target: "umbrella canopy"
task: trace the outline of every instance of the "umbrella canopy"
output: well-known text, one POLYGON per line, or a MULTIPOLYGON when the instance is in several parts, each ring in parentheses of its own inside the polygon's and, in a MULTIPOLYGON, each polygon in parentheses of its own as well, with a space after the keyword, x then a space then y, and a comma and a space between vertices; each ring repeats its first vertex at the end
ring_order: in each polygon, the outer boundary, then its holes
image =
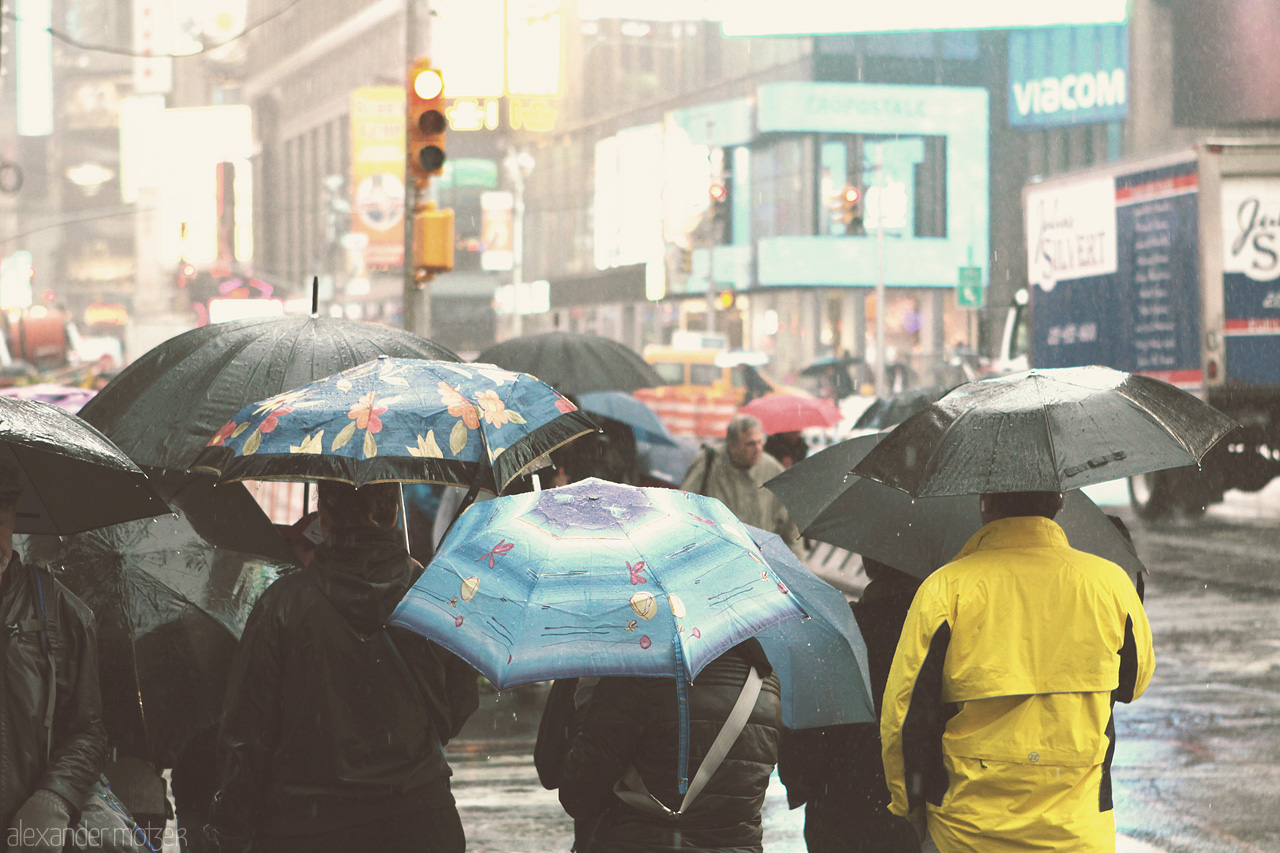
POLYGON ((912 415, 922 411, 949 391, 951 386, 931 386, 929 387, 912 389, 899 393, 876 398, 862 413, 854 423, 852 429, 856 431, 865 430, 885 430, 897 425, 912 415))
MULTIPOLYGON (((804 536, 859 553, 922 579, 955 557, 970 537, 982 527, 978 495, 943 496, 913 499, 908 494, 878 482, 848 473, 880 442, 884 434, 872 434, 839 443, 799 462, 765 484, 784 504, 804 536)), ((1115 562, 1130 574, 1146 570, 1108 517, 1082 492, 1067 491, 1063 509, 1054 520, 1061 525, 1071 546, 1115 562)))
POLYGON ((48 383, 37 384, 0 388, 0 395, 18 399, 33 400, 50 403, 73 414, 78 412, 97 392, 91 389, 48 383))
POLYGON ((849 367, 865 363, 862 359, 845 356, 843 357, 825 357, 817 360, 807 365, 800 371, 799 375, 809 377, 823 375, 835 370, 847 370, 849 367))
POLYGON ((18 502, 14 533, 67 535, 115 523, 154 516, 172 511, 153 489, 144 473, 101 433, 77 417, 49 403, 0 397, 0 458, 8 461, 17 472, 24 490, 18 502))
POLYGON ((252 605, 264 589, 278 576, 277 568, 249 555, 218 549, 203 541, 183 516, 173 515, 153 520, 129 522, 64 538, 32 537, 27 554, 34 561, 54 568, 58 577, 95 612, 105 721, 113 743, 131 754, 149 758, 160 766, 171 766, 189 737, 217 724, 231 659, 252 605))
POLYGON ((422 482, 483 488, 499 494, 518 476, 531 470, 547 453, 581 435, 598 430, 593 422, 553 389, 533 376, 486 365, 384 357, 243 408, 212 437, 191 470, 218 473, 222 480, 340 480, 357 486, 378 482, 422 482))
POLYGON ((627 393, 615 391, 587 392, 578 396, 578 403, 583 411, 617 421, 631 428, 636 440, 654 444, 676 445, 675 441, 666 426, 650 406, 627 393))
POLYGON ((781 578, 807 612, 807 618, 783 622, 756 635, 781 681, 783 721, 787 728, 798 729, 852 723, 873 722, 877 720, 871 692, 866 646, 851 609, 843 594, 806 569, 780 537, 770 532, 746 526, 773 571, 781 578))
POLYGON ((751 401, 740 409, 740 413, 753 416, 761 422, 762 430, 767 434, 799 431, 811 427, 829 428, 839 423, 841 416, 839 408, 828 399, 784 394, 770 394, 751 401))
POLYGON ((632 391, 664 384, 661 378, 641 356, 621 343, 594 335, 569 332, 551 332, 515 338, 490 347, 479 354, 477 361, 491 363, 510 370, 533 374, 562 393, 575 396, 598 391, 632 391))
POLYGON ((630 487, 589 478, 562 488, 495 499, 469 508, 456 522, 434 559, 388 620, 432 639, 467 660, 500 689, 550 678, 607 675, 667 676, 687 683, 715 658, 739 642, 785 620, 803 617, 806 612, 761 554, 744 525, 718 500, 669 489, 630 487))
POLYGON ((248 318, 208 325, 183 333, 155 347, 128 366, 82 409, 79 414, 118 444, 139 465, 178 471, 187 470, 215 431, 244 406, 383 356, 461 361, 452 351, 402 329, 325 317, 248 318))
POLYGON ((898 426, 856 466, 853 472, 903 490, 916 497, 1030 491, 1061 491, 1167 468, 1196 465, 1211 446, 1238 425, 1231 419, 1184 391, 1149 377, 1094 366, 1075 368, 1040 369, 963 384, 898 426))

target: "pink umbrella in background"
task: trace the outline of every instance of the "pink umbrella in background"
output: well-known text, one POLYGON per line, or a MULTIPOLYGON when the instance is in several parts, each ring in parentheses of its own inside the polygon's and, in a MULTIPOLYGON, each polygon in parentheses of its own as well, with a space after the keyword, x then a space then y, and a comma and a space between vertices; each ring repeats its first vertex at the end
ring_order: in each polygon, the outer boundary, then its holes
POLYGON ((770 435, 778 433, 793 432, 815 427, 828 428, 837 425, 841 418, 839 409, 829 399, 781 394, 770 394, 751 401, 740 409, 740 413, 751 415, 760 420, 763 432, 770 435))
POLYGON ((49 383, 41 383, 30 385, 0 388, 0 395, 8 397, 49 403, 73 414, 77 413, 83 405, 97 393, 95 390, 49 383))

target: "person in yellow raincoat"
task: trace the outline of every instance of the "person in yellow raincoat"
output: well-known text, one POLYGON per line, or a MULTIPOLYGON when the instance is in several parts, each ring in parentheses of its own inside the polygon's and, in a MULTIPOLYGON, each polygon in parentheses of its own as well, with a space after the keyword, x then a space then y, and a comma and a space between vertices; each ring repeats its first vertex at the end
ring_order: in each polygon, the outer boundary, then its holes
POLYGON ((981 495, 983 524, 954 559, 923 582, 910 607, 888 679, 881 718, 883 757, 893 813, 915 819, 927 851, 1001 853, 1008 851, 1113 851, 1115 846, 1110 767, 1115 744, 1113 703, 1132 701, 1145 691, 1155 666, 1150 627, 1133 585, 1121 569, 1109 561, 1071 548, 1061 528, 1052 519, 1063 504, 1060 492, 981 495))

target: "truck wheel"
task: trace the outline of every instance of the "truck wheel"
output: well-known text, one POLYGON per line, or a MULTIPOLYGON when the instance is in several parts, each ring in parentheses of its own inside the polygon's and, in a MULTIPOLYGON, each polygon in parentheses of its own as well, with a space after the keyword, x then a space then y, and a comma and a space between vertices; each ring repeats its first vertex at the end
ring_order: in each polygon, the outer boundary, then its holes
POLYGON ((1166 471, 1158 471, 1131 477, 1128 482, 1131 506, 1137 515, 1146 520, 1157 520, 1167 517, 1173 510, 1175 497, 1173 493, 1171 479, 1166 471))

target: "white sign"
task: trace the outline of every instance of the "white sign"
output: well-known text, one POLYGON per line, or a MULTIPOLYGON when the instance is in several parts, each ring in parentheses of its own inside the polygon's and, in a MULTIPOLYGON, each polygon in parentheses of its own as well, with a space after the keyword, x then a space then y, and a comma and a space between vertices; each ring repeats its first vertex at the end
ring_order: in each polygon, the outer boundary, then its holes
POLYGON ((1116 242, 1117 236, 1114 179, 1106 178, 1082 183, 1029 190, 1026 195, 1025 214, 1029 281, 1047 291, 1059 282, 1117 272, 1116 242))
POLYGON ((1110 72, 1100 71, 1094 73, 1068 74, 1061 77, 1050 77, 1013 84, 1014 99, 1017 112, 1022 117, 1033 115, 1050 115, 1062 111, 1069 112, 1124 105, 1126 101, 1126 76, 1124 68, 1117 68, 1110 72))
POLYGON ((1223 181, 1222 206, 1224 248, 1224 273, 1241 273, 1255 281, 1273 281, 1280 277, 1280 179, 1228 179, 1223 181))

